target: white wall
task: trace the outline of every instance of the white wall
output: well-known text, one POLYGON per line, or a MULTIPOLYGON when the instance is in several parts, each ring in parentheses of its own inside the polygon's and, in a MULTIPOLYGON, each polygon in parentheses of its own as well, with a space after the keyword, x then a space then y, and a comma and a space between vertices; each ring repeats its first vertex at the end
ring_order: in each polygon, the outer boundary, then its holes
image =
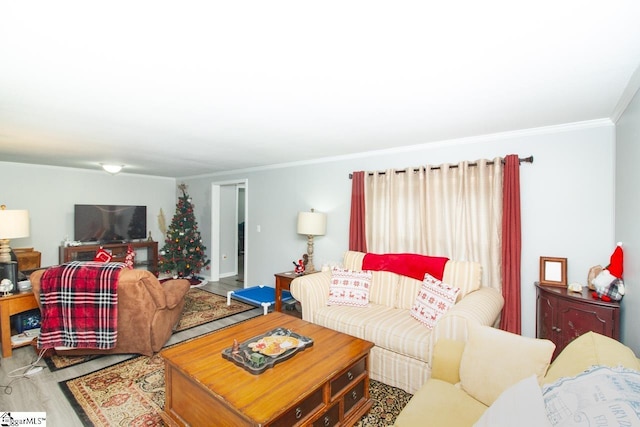
POLYGON ((168 226, 175 211, 176 201, 176 180, 171 178, 144 176, 122 173, 114 176, 102 171, 94 171, 78 169, 0 162, 0 169, 6 182, 0 193, 0 204, 5 204, 8 209, 28 209, 30 216, 30 237, 11 241, 11 247, 33 247, 42 253, 42 266, 58 264, 58 248, 66 236, 73 240, 74 204, 104 204, 147 205, 147 227, 155 241, 159 241, 159 247, 163 246, 163 237, 158 228, 158 215, 161 207, 164 211, 168 226))
POLYGON ((623 242, 624 258, 624 268, 623 277, 626 289, 626 293, 621 303, 622 311, 622 341, 633 349, 636 354, 640 355, 640 335, 637 328, 639 318, 640 296, 640 199, 638 185, 640 181, 640 92, 638 92, 616 124, 616 189, 615 232, 616 240, 623 242))
MULTIPOLYGON (((523 156, 534 155, 534 164, 523 164, 521 168, 522 214, 522 315, 523 335, 535 336, 535 293, 533 284, 539 277, 539 256, 568 257, 568 280, 585 284, 589 267, 607 262, 614 245, 614 125, 608 120, 577 124, 487 136, 383 151, 267 168, 183 179, 189 186, 191 195, 197 201, 210 199, 211 183, 247 179, 248 213, 247 221, 248 265, 245 286, 274 283, 274 273, 291 270, 293 262, 306 252, 306 237, 295 234, 297 212, 313 208, 328 215, 326 235, 315 239, 314 265, 319 266, 326 262, 340 262, 344 251, 348 248, 348 237, 351 185, 348 175, 351 171, 402 168, 424 164, 456 163, 460 161, 495 157, 513 153, 523 156)), ((205 242, 211 243, 210 211, 206 207, 196 213, 205 242)))

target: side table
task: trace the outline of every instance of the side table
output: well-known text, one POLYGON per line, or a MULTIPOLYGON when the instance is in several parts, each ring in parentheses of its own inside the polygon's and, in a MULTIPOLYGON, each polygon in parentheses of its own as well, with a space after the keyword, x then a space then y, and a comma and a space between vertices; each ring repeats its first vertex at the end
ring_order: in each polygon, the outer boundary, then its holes
MULTIPOLYGON (((10 316, 16 314, 24 312, 33 309, 38 308, 38 304, 32 291, 21 292, 4 296, 0 296, 0 338, 2 345, 2 357, 12 357, 11 329, 10 320, 10 316)), ((29 343, 24 344, 28 345, 29 343)))
POLYGON ((274 310, 278 312, 282 312, 282 290, 290 290, 290 285, 293 280, 300 275, 292 271, 275 274, 275 305, 274 310))

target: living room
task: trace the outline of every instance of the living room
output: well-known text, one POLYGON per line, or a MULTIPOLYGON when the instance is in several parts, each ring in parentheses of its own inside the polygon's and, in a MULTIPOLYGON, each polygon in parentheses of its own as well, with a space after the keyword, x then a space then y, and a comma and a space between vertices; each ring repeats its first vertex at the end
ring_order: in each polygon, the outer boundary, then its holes
MULTIPOLYGON (((521 166, 523 247, 522 254, 522 322, 524 335, 535 336, 535 291, 533 283, 539 279, 539 256, 568 257, 568 280, 585 283, 590 266, 606 263, 617 241, 624 242, 627 260, 634 259, 633 240, 635 236, 634 224, 626 218, 634 211, 634 193, 635 169, 630 162, 636 157, 633 136, 639 123, 636 96, 617 125, 605 120, 480 137, 458 142, 452 141, 436 146, 428 145, 378 153, 365 153, 345 159, 321 159, 317 161, 206 177, 175 179, 121 173, 111 177, 106 172, 2 162, 2 170, 9 176, 20 176, 20 186, 10 186, 4 190, 4 203, 9 207, 29 210, 31 221, 30 238, 13 240, 13 247, 33 247, 42 252, 42 266, 58 264, 58 249, 64 239, 73 237, 73 205, 82 203, 145 204, 148 210, 148 226, 154 240, 163 240, 156 220, 161 208, 169 220, 175 209, 178 183, 185 182, 193 199, 196 217, 206 243, 211 240, 211 184, 246 179, 249 211, 246 229, 248 267, 245 280, 247 286, 262 284, 273 285, 275 273, 291 270, 291 261, 299 259, 306 250, 306 238, 296 233, 295 223, 297 212, 314 208, 328 215, 327 235, 315 239, 316 265, 339 262, 348 245, 349 207, 351 184, 348 174, 357 170, 374 170, 414 166, 418 158, 428 159, 432 164, 489 158, 510 153, 534 156, 534 163, 521 166)), ((636 322, 637 312, 622 309, 622 341, 633 347, 640 346, 632 332, 624 326, 636 322)), ((635 282, 633 267, 627 265, 625 280, 632 291, 635 282)), ((622 301, 623 307, 636 299, 631 290, 622 301)))
MULTIPOLYGON (((245 286, 274 285, 274 274, 292 269, 291 262, 299 259, 306 250, 306 237, 296 233, 296 213, 313 208, 327 214, 327 233, 315 239, 315 265, 339 263, 348 244, 351 185, 349 174, 359 170, 368 171, 489 159, 514 153, 521 157, 534 156, 533 164, 524 163, 520 169, 522 204, 522 334, 533 338, 536 333, 536 296, 534 284, 539 278, 539 260, 541 256, 567 258, 568 281, 585 284, 589 269, 595 265, 606 265, 617 241, 623 242, 625 250, 625 281, 627 293, 622 301, 621 341, 640 355, 640 337, 633 329, 640 319, 635 307, 640 303, 640 273, 635 265, 639 259, 640 235, 636 219, 640 213, 636 184, 640 177, 636 167, 640 154, 637 141, 640 134, 639 62, 633 58, 635 71, 607 113, 578 120, 560 120, 552 125, 529 125, 462 136, 421 141, 382 148, 362 149, 355 153, 333 155, 322 152, 310 159, 283 156, 272 164, 238 168, 208 173, 188 173, 172 176, 133 173, 125 167, 121 173, 112 176, 99 169, 98 160, 84 159, 86 167, 67 167, 6 160, 10 158, 12 141, 0 135, 0 149, 4 150, 0 167, 6 182, 0 202, 10 209, 28 209, 30 217, 30 237, 11 240, 12 247, 33 247, 42 253, 42 266, 58 264, 58 249, 64 239, 73 237, 73 208, 75 204, 147 205, 147 225, 153 239, 161 242, 163 238, 158 222, 160 211, 170 220, 179 194, 178 184, 185 183, 195 206, 195 215, 210 255, 216 252, 212 229, 214 186, 246 185, 247 211, 246 225, 245 286)), ((41 144, 41 151, 52 151, 51 155, 74 157, 73 153, 56 151, 56 140, 41 144)), ((211 262, 222 265, 224 253, 218 252, 211 262)), ((141 150, 133 150, 142 159, 147 154, 141 150)), ((465 106, 459 106, 461 121, 465 106)), ((513 104, 509 108, 517 110, 521 105, 513 104)), ((291 150, 306 150, 302 145, 291 150)), ((153 162, 157 154, 153 153, 149 160, 153 162)))

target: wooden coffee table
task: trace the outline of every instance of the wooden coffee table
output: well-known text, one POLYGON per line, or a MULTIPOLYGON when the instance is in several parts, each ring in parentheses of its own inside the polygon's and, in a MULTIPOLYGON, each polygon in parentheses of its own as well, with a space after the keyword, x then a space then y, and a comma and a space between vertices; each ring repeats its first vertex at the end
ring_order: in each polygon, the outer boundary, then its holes
POLYGON ((307 425, 320 426, 353 425, 371 408, 372 402, 369 396, 369 353, 373 343, 328 329, 279 312, 273 312, 172 347, 160 352, 165 361, 166 396, 163 420, 170 425, 273 426, 290 426, 307 425), (256 376, 222 356, 222 351, 232 346, 235 339, 240 343, 279 327, 313 339, 314 344, 256 376))

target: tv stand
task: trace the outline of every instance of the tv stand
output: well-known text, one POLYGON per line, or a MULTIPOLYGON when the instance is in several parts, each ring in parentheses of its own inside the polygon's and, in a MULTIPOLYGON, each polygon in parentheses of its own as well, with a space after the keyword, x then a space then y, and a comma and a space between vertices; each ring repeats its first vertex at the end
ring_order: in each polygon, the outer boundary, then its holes
POLYGON ((59 251, 59 262, 62 263, 73 261, 92 261, 97 251, 101 248, 108 250, 112 253, 114 262, 124 262, 128 246, 131 246, 136 253, 134 268, 145 268, 158 276, 158 242, 154 241, 139 241, 141 242, 97 244, 85 244, 78 246, 60 246, 59 251))

